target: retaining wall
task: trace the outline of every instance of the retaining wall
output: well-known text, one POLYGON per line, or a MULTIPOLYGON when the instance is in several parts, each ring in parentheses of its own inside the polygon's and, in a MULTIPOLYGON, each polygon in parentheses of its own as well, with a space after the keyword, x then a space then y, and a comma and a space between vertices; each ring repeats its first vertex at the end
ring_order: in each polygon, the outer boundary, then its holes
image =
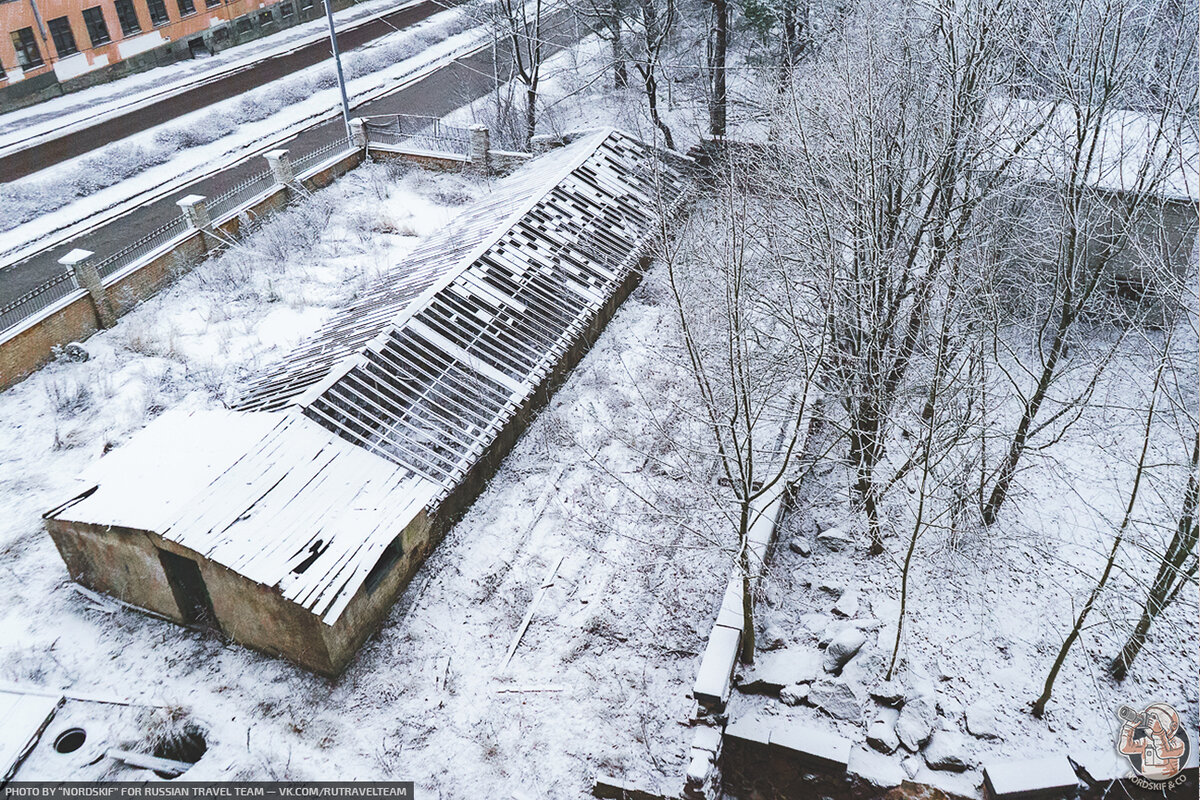
MULTIPOLYGON (((235 238, 241 234, 243 215, 252 219, 264 217, 287 206, 296 190, 278 184, 214 221, 213 230, 221 236, 216 237, 193 228, 104 280, 105 295, 118 316, 127 312, 186 272, 198 262, 224 248, 220 238, 235 238)), ((100 322, 89 295, 82 289, 51 305, 0 340, 0 391, 9 388, 51 360, 56 347, 87 338, 100 328, 100 322)), ((363 151, 356 149, 332 157, 297 178, 305 189, 316 192, 363 162, 363 151)))

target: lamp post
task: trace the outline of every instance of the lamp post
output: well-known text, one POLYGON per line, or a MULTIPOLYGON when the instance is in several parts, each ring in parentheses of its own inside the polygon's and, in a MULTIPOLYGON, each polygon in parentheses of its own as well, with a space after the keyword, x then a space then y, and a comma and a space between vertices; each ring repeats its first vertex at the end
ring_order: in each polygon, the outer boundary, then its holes
POLYGON ((341 96, 341 101, 347 141, 352 137, 350 126, 350 112, 344 76, 336 36, 332 6, 332 0, 324 0, 332 51, 335 63, 339 88, 341 96))

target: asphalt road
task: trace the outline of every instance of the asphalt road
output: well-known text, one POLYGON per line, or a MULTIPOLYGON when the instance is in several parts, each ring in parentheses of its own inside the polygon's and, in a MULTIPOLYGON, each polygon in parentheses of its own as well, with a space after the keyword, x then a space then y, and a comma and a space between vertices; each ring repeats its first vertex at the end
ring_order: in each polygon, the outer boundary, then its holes
MULTIPOLYGON (((36 144, 0 158, 0 182, 9 182, 74 157, 80 156, 105 145, 172 120, 179 116, 236 96, 331 58, 328 40, 319 40, 291 51, 266 58, 166 98, 69 134, 36 144)), ((424 0, 417 4, 377 18, 339 33, 338 44, 343 53, 398 29, 413 25, 455 4, 454 0, 424 0)))
MULTIPOLYGON (((267 164, 262 153, 278 148, 287 148, 296 158, 337 139, 345 139, 344 124, 340 116, 312 125, 283 142, 273 141, 266 143, 244 159, 218 173, 200 179, 167 194, 158 200, 134 208, 93 231, 0 270, 0 308, 62 272, 58 259, 74 248, 90 250, 102 258, 147 235, 181 213, 175 201, 189 194, 215 197, 263 171, 267 164)), ((494 62, 493 50, 489 47, 441 66, 416 82, 353 107, 354 116, 408 114, 441 117, 494 89, 494 63, 504 64, 509 61, 504 53, 494 62)), ((546 57, 571 40, 567 31, 559 31, 546 36, 552 39, 545 53, 546 57)), ((501 83, 510 79, 502 70, 501 83)))

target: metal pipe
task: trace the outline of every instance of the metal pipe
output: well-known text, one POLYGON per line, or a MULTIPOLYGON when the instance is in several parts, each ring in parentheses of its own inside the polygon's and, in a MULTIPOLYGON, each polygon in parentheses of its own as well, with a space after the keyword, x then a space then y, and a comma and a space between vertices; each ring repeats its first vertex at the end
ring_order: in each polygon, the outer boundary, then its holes
POLYGON ((353 138, 350 126, 350 111, 343 70, 337 43, 332 6, 332 0, 324 0, 332 52, 334 58, 340 92, 347 141, 353 138))

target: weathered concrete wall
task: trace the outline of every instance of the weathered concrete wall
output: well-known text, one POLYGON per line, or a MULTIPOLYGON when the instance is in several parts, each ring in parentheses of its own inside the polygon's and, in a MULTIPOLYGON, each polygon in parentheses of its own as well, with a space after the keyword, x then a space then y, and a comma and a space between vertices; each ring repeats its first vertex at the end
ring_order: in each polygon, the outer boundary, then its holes
POLYGON ((85 523, 69 522, 51 518, 44 523, 67 567, 71 578, 89 589, 116 597, 126 602, 155 612, 178 622, 184 619, 171 589, 154 544, 155 535, 119 527, 105 528, 85 523))
POLYGON ((354 657, 364 642, 380 628, 388 616, 392 607, 435 546, 429 517, 424 510, 399 534, 402 546, 402 555, 373 589, 363 586, 334 625, 324 627, 324 637, 334 674, 339 673, 354 657))
POLYGON ((68 568, 72 579, 92 590, 104 593, 182 624, 186 623, 160 559, 159 550, 175 553, 197 563, 215 613, 220 633, 234 641, 273 656, 282 656, 310 670, 328 675, 338 672, 329 658, 320 619, 300 606, 283 598, 274 588, 262 586, 152 532, 51 519, 45 520, 47 529, 68 568))

